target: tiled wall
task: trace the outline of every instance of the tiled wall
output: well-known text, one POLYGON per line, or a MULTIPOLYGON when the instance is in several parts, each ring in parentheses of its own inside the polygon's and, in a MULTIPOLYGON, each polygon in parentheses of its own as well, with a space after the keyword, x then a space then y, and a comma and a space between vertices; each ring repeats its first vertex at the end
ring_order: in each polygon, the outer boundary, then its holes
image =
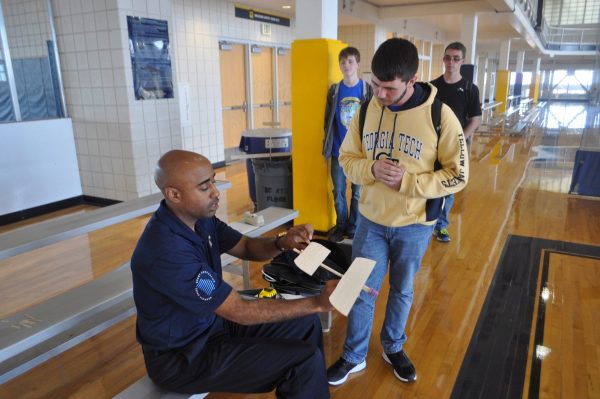
POLYGON ((173 148, 183 148, 204 154, 213 162, 224 161, 222 128, 218 42, 222 38, 290 45, 293 28, 272 25, 272 36, 261 36, 259 22, 235 18, 233 3, 216 0, 55 0, 54 5, 55 22, 68 112, 73 121, 83 191, 85 195, 121 200, 136 198, 157 191, 152 176, 155 164, 161 154, 173 148), (130 57, 128 49, 127 19, 128 15, 168 20, 175 99, 135 100, 130 57), (189 85, 190 126, 181 127, 178 89, 180 84, 189 85))
POLYGON ((370 79, 371 69, 370 69, 372 57, 380 44, 387 39, 386 30, 376 25, 354 25, 350 26, 340 26, 338 29, 338 39, 355 47, 361 52, 361 60, 359 72, 362 78, 369 80, 370 79))
POLYGON ((133 1, 99 0, 59 0, 54 2, 55 23, 67 109, 73 122, 83 192, 87 195, 120 200, 126 200, 150 193, 150 181, 148 176, 148 165, 143 156, 148 153, 151 143, 146 141, 148 137, 158 136, 157 126, 152 126, 152 120, 145 121, 144 114, 151 115, 152 108, 156 109, 156 101, 150 101, 146 104, 134 104, 132 85, 131 65, 127 48, 127 34, 126 15, 133 12, 133 1))
POLYGON ((213 162, 224 161, 224 149, 222 129, 222 120, 218 40, 223 39, 290 45, 293 35, 293 28, 273 24, 271 37, 261 35, 259 22, 235 17, 233 3, 217 0, 173 0, 173 15, 175 39, 174 53, 176 58, 177 81, 190 87, 190 102, 192 121, 191 126, 182 127, 183 148, 202 153, 213 162))

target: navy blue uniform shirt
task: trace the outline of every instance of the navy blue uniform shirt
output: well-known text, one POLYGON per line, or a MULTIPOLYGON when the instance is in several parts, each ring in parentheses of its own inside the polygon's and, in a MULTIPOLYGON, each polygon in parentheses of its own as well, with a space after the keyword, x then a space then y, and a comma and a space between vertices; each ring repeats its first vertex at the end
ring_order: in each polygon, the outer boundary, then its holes
POLYGON ((137 331, 138 339, 145 348, 161 351, 180 348, 200 339, 207 339, 215 322, 220 320, 214 312, 224 301, 232 290, 231 286, 222 280, 222 271, 220 255, 234 247, 242 237, 241 233, 231 228, 216 217, 198 220, 193 231, 174 215, 167 207, 164 199, 146 227, 139 240, 131 260, 133 283, 133 293, 137 311, 137 331))

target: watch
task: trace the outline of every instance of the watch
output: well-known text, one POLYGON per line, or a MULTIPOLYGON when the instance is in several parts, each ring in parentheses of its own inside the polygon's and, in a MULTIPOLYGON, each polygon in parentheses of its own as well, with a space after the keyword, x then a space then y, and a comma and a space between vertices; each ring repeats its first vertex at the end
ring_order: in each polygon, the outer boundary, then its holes
POLYGON ((282 232, 276 235, 278 236, 274 242, 275 246, 279 251, 283 252, 287 249, 279 245, 279 240, 287 235, 287 232, 282 232))

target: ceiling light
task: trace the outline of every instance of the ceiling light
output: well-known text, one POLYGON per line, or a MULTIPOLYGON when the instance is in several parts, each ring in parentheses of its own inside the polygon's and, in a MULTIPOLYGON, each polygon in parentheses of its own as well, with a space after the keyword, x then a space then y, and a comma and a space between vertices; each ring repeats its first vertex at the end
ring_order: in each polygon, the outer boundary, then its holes
POLYGON ((285 9, 291 9, 291 5, 282 5, 282 8, 285 9))

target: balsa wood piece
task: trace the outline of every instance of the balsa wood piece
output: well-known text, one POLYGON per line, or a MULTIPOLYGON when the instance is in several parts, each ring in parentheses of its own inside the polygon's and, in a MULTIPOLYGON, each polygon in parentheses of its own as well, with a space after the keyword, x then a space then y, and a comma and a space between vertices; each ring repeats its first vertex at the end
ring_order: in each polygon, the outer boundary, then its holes
POLYGON ((344 275, 322 263, 327 257, 331 251, 319 243, 312 242, 301 252, 295 248, 294 251, 299 254, 294 261, 301 270, 310 275, 314 274, 317 268, 321 267, 340 277, 340 281, 330 297, 330 301, 339 312, 347 316, 351 308, 362 290, 373 296, 378 296, 378 291, 365 285, 367 279, 375 265, 375 261, 364 258, 356 258, 344 275))
POLYGON ((314 273, 331 252, 331 251, 324 246, 320 244, 315 242, 311 242, 294 260, 295 264, 304 272, 312 276, 314 273))
POLYGON ((329 298, 332 305, 343 315, 347 316, 359 295, 376 263, 374 260, 365 258, 357 257, 343 276, 335 289, 329 298))

